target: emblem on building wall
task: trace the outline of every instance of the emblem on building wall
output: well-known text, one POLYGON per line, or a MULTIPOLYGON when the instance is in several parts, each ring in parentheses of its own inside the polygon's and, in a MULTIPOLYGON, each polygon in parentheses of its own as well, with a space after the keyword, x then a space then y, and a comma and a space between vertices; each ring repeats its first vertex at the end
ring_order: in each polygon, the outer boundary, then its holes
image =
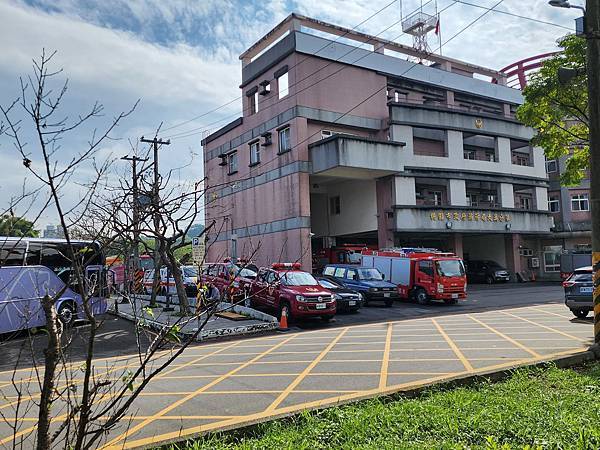
POLYGON ((483 128, 484 123, 482 118, 476 118, 475 121, 475 126, 478 130, 479 129, 483 128))

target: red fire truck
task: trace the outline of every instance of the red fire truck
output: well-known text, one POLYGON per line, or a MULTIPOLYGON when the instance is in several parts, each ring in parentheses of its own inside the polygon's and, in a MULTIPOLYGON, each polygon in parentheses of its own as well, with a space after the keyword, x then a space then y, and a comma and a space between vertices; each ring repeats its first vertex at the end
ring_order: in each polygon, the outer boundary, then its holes
POLYGON ((446 253, 432 249, 395 249, 387 251, 362 251, 362 266, 376 268, 385 275, 385 279, 397 285, 400 296, 406 299, 413 299, 421 304, 425 304, 432 300, 441 300, 449 304, 456 304, 458 300, 466 298, 467 281, 463 260, 452 253, 446 253))
POLYGON ((320 273, 326 264, 360 264, 361 252, 364 250, 376 250, 377 246, 362 244, 344 244, 342 245, 318 250, 313 253, 313 272, 320 273))

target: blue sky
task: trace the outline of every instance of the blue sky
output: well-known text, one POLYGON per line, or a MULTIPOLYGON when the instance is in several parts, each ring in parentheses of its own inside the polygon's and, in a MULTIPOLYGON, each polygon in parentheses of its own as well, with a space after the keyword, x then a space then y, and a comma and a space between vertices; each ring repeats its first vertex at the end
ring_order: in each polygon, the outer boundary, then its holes
MULTIPOLYGON (((70 90, 63 106, 65 115, 74 115, 98 99, 105 105, 107 116, 98 122, 98 127, 140 98, 139 108, 116 131, 117 140, 110 141, 101 151, 101 157, 120 156, 130 152, 128 141, 151 134, 162 121, 167 129, 163 136, 173 138, 168 157, 162 157, 165 169, 178 167, 191 161, 190 165, 178 172, 180 180, 198 180, 203 176, 200 141, 203 132, 213 131, 237 116, 241 106, 239 86, 241 76, 239 55, 292 11, 352 28, 392 0, 262 0, 168 0, 3 0, 0 4, 0 42, 4 43, 0 57, 0 103, 6 104, 18 94, 18 78, 31 72, 31 60, 44 48, 58 51, 56 65, 63 68, 70 81, 70 90), (171 128, 228 102, 227 106, 200 119, 171 128), (176 134, 188 132, 196 133, 186 137, 176 134)), ((443 48, 444 55, 499 69, 519 59, 555 49, 555 40, 566 33, 567 29, 532 22, 491 12, 443 48)), ((548 7, 546 0, 504 0, 496 9, 556 23, 570 29, 578 12, 548 7)), ((21 189, 26 173, 18 156, 5 138, 0 137, 0 159, 3 163, 3 173, 0 179, 0 209, 21 189)), ((445 41, 485 10, 450 0, 438 0, 438 9, 448 8, 442 13, 442 36, 445 41)), ((400 5, 396 2, 358 28, 362 31, 376 35, 400 19, 400 5)), ((89 129, 66 140, 61 151, 72 155, 87 137, 89 129)), ((381 36, 394 39, 402 33, 397 23, 381 36)), ((403 12, 411 11, 420 4, 420 0, 403 0, 403 12)), ((477 5, 491 8, 498 0, 464 0, 477 5)), ((79 194, 75 185, 65 196, 65 202, 74 201, 79 194)), ((56 221, 54 214, 49 210, 41 219, 42 225, 56 221)), ((83 169, 74 178, 83 181, 90 173, 83 169)), ((399 42, 410 43, 408 36, 401 36, 399 42)), ((127 166, 115 168, 118 173, 125 173, 127 166)), ((37 163, 34 151, 32 160, 37 163)))

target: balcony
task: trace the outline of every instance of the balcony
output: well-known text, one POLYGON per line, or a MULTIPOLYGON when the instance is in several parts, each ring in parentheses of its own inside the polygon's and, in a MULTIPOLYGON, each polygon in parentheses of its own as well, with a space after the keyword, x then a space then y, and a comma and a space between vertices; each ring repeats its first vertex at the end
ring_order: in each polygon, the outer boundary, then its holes
POLYGON ((312 165, 312 173, 316 175, 344 178, 371 179, 392 174, 402 170, 401 154, 404 143, 391 141, 383 141, 356 136, 338 134, 309 145, 310 157, 312 165))

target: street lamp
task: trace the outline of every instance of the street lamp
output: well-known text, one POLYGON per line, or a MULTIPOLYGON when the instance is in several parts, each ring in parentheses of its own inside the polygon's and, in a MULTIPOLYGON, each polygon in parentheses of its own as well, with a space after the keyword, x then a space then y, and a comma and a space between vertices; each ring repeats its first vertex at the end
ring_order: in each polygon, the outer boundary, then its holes
POLYGON ((571 5, 569 1, 565 0, 551 0, 547 3, 553 7, 568 8, 573 8, 582 10, 585 15, 585 9, 583 6, 575 5, 571 5))

